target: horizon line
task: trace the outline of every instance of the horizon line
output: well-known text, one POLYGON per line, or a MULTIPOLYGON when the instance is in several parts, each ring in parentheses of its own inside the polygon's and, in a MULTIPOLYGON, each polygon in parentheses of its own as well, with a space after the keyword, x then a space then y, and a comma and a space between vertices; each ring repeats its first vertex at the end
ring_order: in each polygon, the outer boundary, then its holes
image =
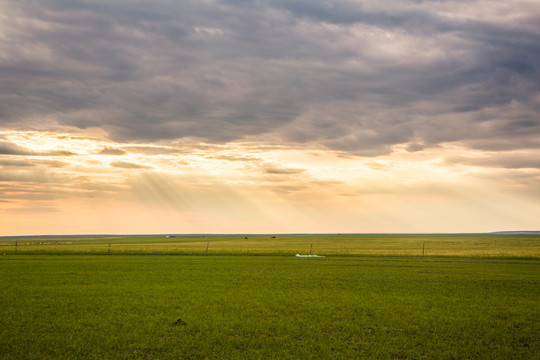
POLYGON ((468 232, 319 232, 312 232, 276 233, 138 233, 124 234, 120 233, 88 234, 45 234, 23 235, 0 235, 0 238, 41 237, 108 237, 112 236, 116 237, 133 236, 220 236, 254 236, 303 235, 459 235, 504 234, 540 234, 540 230, 509 230, 507 231, 468 232))

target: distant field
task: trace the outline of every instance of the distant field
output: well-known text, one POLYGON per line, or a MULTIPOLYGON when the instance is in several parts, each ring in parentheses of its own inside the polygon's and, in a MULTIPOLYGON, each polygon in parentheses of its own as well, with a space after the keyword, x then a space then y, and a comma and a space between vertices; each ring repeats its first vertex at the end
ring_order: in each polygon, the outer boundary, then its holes
POLYGON ((315 254, 328 255, 427 255, 450 256, 511 257, 540 257, 540 235, 453 234, 449 235, 376 235, 331 234, 327 235, 275 235, 177 236, 173 238, 162 236, 122 236, 100 237, 41 237, 0 238, 0 252, 5 253, 19 252, 24 253, 140 253, 157 254, 161 253, 176 254, 272 254, 289 255, 299 253, 305 254, 311 251, 315 254))
MULTIPOLYGON (((31 254, 20 252, 0 256, 0 359, 7 359, 391 359, 540 359, 540 260, 532 258, 511 259, 505 258, 386 256, 329 256, 322 258, 297 258, 293 256, 95 255, 73 255, 31 254)), ((282 250, 278 240, 253 249, 282 250)), ((116 239, 115 246, 132 245, 133 239, 116 239)), ((223 248, 231 251, 234 240, 223 238, 223 248)), ((301 245, 317 238, 307 237, 294 245, 301 245)), ((373 252, 381 249, 372 243, 373 252)))

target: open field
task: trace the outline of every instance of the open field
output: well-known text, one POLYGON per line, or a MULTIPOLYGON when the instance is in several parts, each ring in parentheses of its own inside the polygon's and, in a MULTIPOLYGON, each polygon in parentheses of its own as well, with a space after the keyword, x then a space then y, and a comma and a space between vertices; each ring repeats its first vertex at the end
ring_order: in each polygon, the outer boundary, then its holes
POLYGON ((41 237, 1 238, 0 273, 1 300, 0 315, 0 359, 108 359, 290 358, 459 359, 535 359, 540 357, 540 235, 350 235, 229 235, 185 236, 41 237), (308 254, 310 250, 322 258, 295 258, 296 253, 308 254))
POLYGON ((540 355, 540 259, 391 256, 332 256, 321 258, 299 258, 285 256, 61 255, 17 253, 0 256, 0 281, 2 305, 0 309, 0 358, 6 359, 106 359, 299 358, 342 359, 365 358, 388 359, 537 359, 540 355))
POLYGON ((196 254, 259 254, 292 255, 299 253, 308 253, 312 247, 313 253, 325 255, 423 255, 494 257, 540 257, 540 235, 496 235, 492 234, 408 235, 331 234, 324 235, 311 235, 185 235, 168 238, 164 236, 118 236, 86 237, 42 237, 0 238, 0 252, 5 253, 19 252, 34 253, 103 253, 196 254))

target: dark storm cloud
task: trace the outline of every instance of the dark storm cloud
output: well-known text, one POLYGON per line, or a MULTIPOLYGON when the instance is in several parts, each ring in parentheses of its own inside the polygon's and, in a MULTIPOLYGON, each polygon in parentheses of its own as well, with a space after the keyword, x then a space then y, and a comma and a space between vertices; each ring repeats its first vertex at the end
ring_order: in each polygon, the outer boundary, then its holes
MULTIPOLYGON (((429 146, 448 141, 466 142, 469 146, 486 149, 538 147, 540 99, 540 29, 540 5, 529 4, 527 9, 521 9, 519 21, 508 21, 503 11, 497 16, 467 16, 468 12, 480 13, 480 5, 488 9, 498 4, 470 2, 453 10, 443 9, 444 2, 390 2, 387 8, 377 3, 350 1, 114 1, 7 1, 0 4, 3 36, 0 40, 0 126, 7 129, 28 129, 69 126, 81 128, 101 127, 115 140, 136 141, 197 137, 213 142, 224 142, 254 135, 273 134, 288 142, 315 142, 331 148, 366 155, 387 153, 392 145, 405 142, 429 146)), ((419 150, 419 145, 410 145, 410 150, 419 150)))

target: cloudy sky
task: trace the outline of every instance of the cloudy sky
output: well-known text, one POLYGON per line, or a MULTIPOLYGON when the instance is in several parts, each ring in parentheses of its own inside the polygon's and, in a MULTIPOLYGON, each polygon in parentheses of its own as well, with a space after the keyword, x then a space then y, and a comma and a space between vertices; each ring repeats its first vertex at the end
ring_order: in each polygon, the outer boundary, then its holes
POLYGON ((412 0, 325 1, 311 0, 152 0, 4 0, 0 2, 0 235, 111 233, 269 233, 292 232, 475 232, 505 230, 540 230, 540 3, 536 0, 444 0, 434 1, 412 0))

